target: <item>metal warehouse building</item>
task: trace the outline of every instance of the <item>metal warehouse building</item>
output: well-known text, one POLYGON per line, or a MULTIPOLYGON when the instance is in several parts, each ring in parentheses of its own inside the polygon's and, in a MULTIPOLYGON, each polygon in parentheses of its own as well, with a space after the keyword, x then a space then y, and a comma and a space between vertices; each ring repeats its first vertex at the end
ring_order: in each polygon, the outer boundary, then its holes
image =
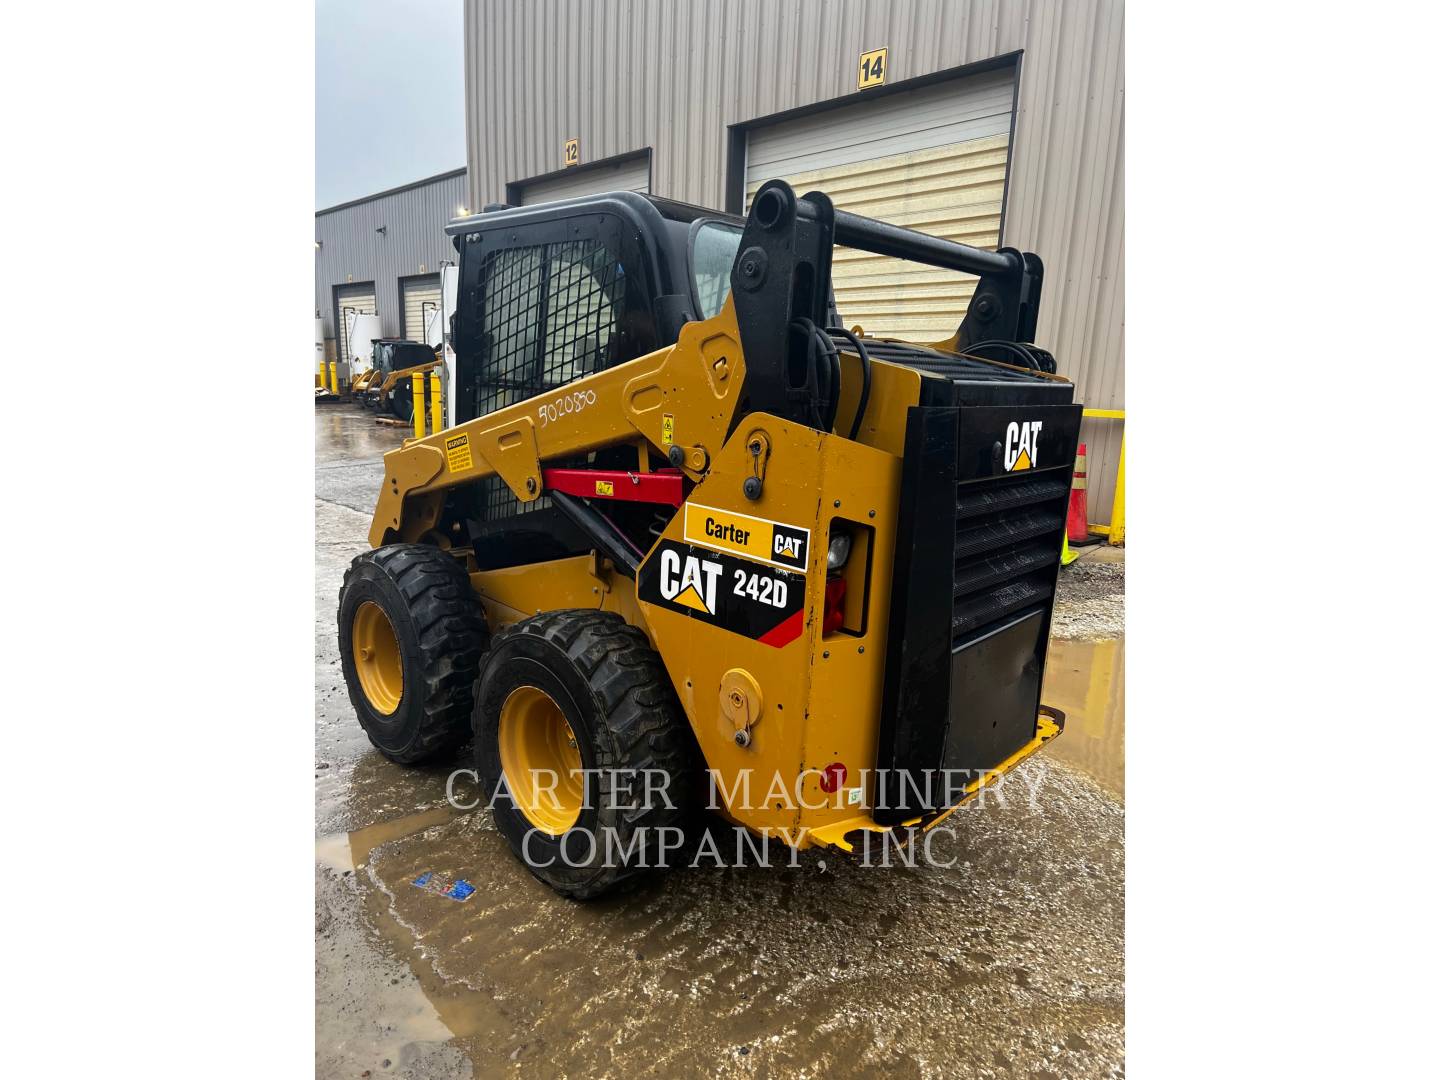
POLYGON ((445 224, 465 211, 467 200, 466 170, 462 168, 318 211, 315 220, 316 266, 314 307, 322 320, 327 359, 345 354, 346 310, 379 315, 384 335, 423 340, 423 319, 441 304, 439 268, 443 262, 453 262, 456 256, 444 232, 445 224))
MULTIPOLYGON (((741 213, 761 181, 780 176, 801 190, 822 188, 844 209, 978 246, 1007 245, 1037 252, 1047 266, 1038 342, 1051 351, 1091 408, 1123 409, 1124 138, 1123 5, 1117 0, 600 0, 468 1, 465 10, 466 130, 469 191, 449 203, 535 202, 598 190, 632 189, 741 213)), ((844 322, 877 333, 937 341, 955 330, 972 287, 952 274, 840 249, 833 265, 837 302, 844 322)), ((1107 523, 1120 444, 1117 421, 1089 420, 1081 437, 1090 444, 1090 518, 1107 523)), ((394 269, 388 281, 376 273, 381 305, 399 303, 394 269)))

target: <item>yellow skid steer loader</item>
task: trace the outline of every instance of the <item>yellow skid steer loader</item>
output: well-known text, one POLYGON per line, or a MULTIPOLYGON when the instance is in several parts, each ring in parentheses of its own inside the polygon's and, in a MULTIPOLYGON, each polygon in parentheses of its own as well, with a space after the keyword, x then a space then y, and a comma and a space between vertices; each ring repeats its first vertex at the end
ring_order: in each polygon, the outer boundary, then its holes
POLYGON ((347 572, 337 615, 342 661, 351 701, 374 746, 400 764, 436 759, 473 742, 473 766, 502 835, 535 875, 568 897, 594 897, 664 860, 696 808, 708 804, 730 823, 798 849, 823 844, 849 851, 867 831, 910 841, 1061 732, 1064 717, 1039 702, 1081 411, 1049 353, 1033 344, 1043 273, 1038 257, 1011 248, 983 251, 836 210, 827 197, 768 181, 745 219, 628 191, 488 212, 449 225, 459 262, 453 427, 387 453, 369 544, 347 572), (836 244, 979 277, 962 321, 948 340, 918 344, 842 328, 830 284, 836 244))
POLYGON ((351 395, 368 407, 389 412, 406 422, 413 419, 413 389, 412 376, 417 373, 427 373, 442 367, 442 362, 436 351, 423 343, 402 339, 383 338, 372 341, 371 368, 351 379, 351 395))

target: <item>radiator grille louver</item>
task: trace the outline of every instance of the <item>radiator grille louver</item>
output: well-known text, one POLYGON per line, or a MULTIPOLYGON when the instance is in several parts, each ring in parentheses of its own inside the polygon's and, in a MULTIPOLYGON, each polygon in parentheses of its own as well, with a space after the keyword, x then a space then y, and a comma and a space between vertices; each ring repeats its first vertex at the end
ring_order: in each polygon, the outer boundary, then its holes
POLYGON ((954 554, 953 603, 951 626, 952 649, 963 648, 999 623, 1047 604, 1053 592, 1055 565, 1059 556, 1059 534, 1064 525, 1069 486, 1063 477, 1047 478, 1042 475, 1017 479, 1011 477, 960 484, 957 491, 954 554))

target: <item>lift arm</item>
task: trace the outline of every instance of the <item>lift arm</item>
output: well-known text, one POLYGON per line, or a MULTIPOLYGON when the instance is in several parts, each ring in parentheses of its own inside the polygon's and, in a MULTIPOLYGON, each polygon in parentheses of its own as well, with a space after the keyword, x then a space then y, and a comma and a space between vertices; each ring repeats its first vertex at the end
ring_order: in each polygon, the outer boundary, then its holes
POLYGON ((369 535, 371 546, 414 541, 437 524, 445 490, 498 475, 522 502, 531 503, 544 492, 543 463, 645 439, 691 479, 697 481, 724 442, 736 412, 746 373, 733 302, 728 301, 712 319, 685 324, 676 344, 403 446, 384 455, 386 471, 369 535))

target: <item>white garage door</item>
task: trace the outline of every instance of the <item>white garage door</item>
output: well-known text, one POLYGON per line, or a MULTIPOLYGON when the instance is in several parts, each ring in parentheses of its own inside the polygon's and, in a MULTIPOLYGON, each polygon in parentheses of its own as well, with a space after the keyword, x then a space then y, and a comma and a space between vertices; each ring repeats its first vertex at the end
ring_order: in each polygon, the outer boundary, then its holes
POLYGON ((336 303, 337 336, 339 348, 337 355, 341 357, 348 357, 348 331, 351 318, 347 313, 376 314, 375 290, 373 282, 335 287, 336 303))
MULTIPOLYGON (((989 250, 998 246, 1013 98, 1013 71, 1005 70, 936 84, 754 130, 747 141, 746 207, 761 183, 772 178, 786 179, 799 194, 818 189, 829 194, 838 208, 989 250)), ((976 283, 975 277, 837 247, 832 271, 838 309, 846 326, 861 325, 871 334, 935 342, 949 337, 960 323, 976 283)))
POLYGON ((439 274, 410 278, 401 282, 402 304, 402 336, 409 340, 425 343, 425 329, 439 309, 441 301, 441 291, 439 274))
POLYGON ((578 167, 551 179, 523 184, 520 193, 520 204, 525 205, 575 197, 593 193, 623 190, 649 193, 649 155, 642 155, 611 165, 598 164, 592 167, 578 167))

